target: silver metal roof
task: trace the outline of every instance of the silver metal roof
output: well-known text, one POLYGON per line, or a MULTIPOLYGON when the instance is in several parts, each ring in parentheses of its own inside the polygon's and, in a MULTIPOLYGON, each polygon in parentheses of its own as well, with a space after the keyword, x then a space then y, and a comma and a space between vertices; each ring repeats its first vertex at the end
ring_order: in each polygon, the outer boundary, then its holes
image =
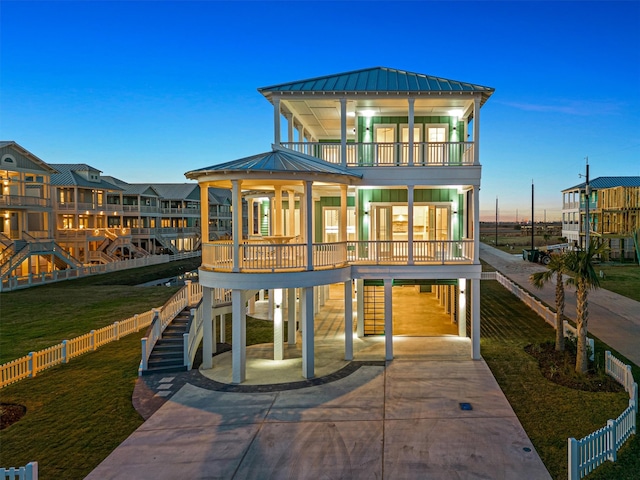
POLYGON ((101 171, 86 164, 50 164, 59 172, 51 174, 51 184, 55 186, 77 186, 91 188, 101 188, 105 190, 110 190, 119 191, 124 189, 107 181, 100 177, 98 181, 90 181, 77 173, 78 172, 89 171, 97 173, 101 173, 101 171))
POLYGON ((264 94, 271 92, 368 92, 457 92, 463 91, 484 93, 487 97, 494 92, 493 88, 465 82, 384 67, 371 68, 324 76, 266 87, 259 88, 258 91, 264 94))
MULTIPOLYGON (((640 176, 614 176, 608 177, 600 177, 590 180, 590 189, 600 189, 618 187, 620 186, 625 187, 640 187, 640 176)), ((586 186, 586 182, 583 182, 567 189, 561 190, 564 192, 579 189, 584 189, 586 186)))
POLYGON ((294 173, 314 173, 350 176, 356 178, 361 178, 361 175, 354 174, 339 166, 327 163, 310 156, 284 149, 274 147, 273 151, 258 154, 240 159, 187 172, 184 174, 189 178, 196 178, 206 173, 221 172, 253 172, 274 173, 279 172, 294 173))

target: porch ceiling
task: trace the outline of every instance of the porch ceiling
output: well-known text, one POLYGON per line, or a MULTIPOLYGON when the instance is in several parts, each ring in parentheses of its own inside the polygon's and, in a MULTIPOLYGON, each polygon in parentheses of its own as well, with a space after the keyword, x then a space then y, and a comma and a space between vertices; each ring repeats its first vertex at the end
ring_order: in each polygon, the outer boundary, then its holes
MULTIPOLYGON (((290 114, 309 132, 317 139, 335 139, 340 137, 340 102, 338 98, 319 98, 310 96, 303 98, 297 97, 293 99, 283 98, 281 102, 281 108, 284 114, 290 114)), ((356 116, 402 116, 407 116, 408 108, 407 97, 381 98, 374 95, 347 101, 347 132, 351 135, 356 125, 356 116)), ((450 116, 453 109, 462 117, 472 111, 473 97, 465 92, 451 94, 447 93, 430 98, 415 97, 414 110, 415 117, 424 116, 450 116)))

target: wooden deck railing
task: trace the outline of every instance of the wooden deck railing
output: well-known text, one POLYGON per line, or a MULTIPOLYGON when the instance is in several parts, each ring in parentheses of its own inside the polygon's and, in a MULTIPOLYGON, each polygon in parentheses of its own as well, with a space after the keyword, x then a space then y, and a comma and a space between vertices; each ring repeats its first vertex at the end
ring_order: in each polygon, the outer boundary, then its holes
MULTIPOLYGON (((377 142, 351 142, 346 145, 346 165, 354 167, 385 166, 409 166, 409 151, 410 147, 408 142, 391 142, 387 143, 377 142)), ((465 166, 474 165, 474 142, 415 142, 413 148, 413 166, 465 166)), ((341 143, 319 142, 282 142, 280 146, 302 153, 322 159, 330 163, 342 164, 341 143)))
MULTIPOLYGON (((237 263, 238 271, 254 272, 296 271, 335 268, 349 264, 404 265, 409 265, 409 243, 405 241, 355 241, 328 243, 313 243, 313 265, 307 265, 307 245, 302 243, 290 244, 278 244, 252 241, 241 244, 239 250, 240 256, 237 263)), ((413 242, 413 264, 469 264, 473 262, 473 240, 430 240, 413 242)), ((220 241, 203 244, 202 255, 202 263, 204 268, 221 271, 232 271, 234 265, 232 241, 220 241)))

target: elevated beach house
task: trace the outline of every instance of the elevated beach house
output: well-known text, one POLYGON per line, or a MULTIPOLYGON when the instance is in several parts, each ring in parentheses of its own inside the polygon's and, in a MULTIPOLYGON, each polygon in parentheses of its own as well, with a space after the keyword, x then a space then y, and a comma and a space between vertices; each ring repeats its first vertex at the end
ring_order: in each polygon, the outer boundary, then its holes
MULTIPOLYGON (((212 367, 212 310, 215 306, 214 288, 230 288, 233 320, 232 382, 243 383, 246 373, 245 314, 257 291, 268 289, 277 305, 283 296, 290 305, 300 302, 300 319, 296 318, 296 308, 289 308, 288 325, 300 324, 302 335, 302 377, 314 377, 314 311, 326 285, 342 284, 344 289, 345 335, 345 359, 353 358, 353 335, 384 335, 386 360, 393 358, 395 288, 410 286, 415 292, 437 292, 452 321, 456 335, 467 337, 467 316, 470 324, 471 358, 480 359, 480 328, 479 193, 481 182, 480 143, 480 110, 495 89, 479 85, 387 68, 378 67, 260 88, 259 92, 273 105, 274 141, 270 150, 252 156, 187 172, 185 177, 197 180, 204 200, 209 188, 230 188, 232 200, 231 239, 209 241, 208 222, 202 222, 202 264, 198 272, 203 289, 204 325, 204 368, 212 367), (241 202, 247 201, 248 229, 243 233, 241 217, 241 202)), ((283 342, 281 325, 275 325, 274 349, 283 342)))

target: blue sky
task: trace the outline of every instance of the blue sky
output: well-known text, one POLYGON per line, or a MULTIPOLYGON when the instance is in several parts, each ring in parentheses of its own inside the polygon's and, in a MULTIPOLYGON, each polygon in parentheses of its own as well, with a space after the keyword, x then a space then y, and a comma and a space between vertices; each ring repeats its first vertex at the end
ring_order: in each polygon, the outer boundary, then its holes
POLYGON ((640 175, 640 1, 546 1, 350 2, 278 1, 222 2, 114 1, 1 1, 0 11, 0 140, 13 140, 48 163, 86 163, 128 182, 183 182, 186 171, 270 150, 273 137, 273 108, 257 91, 258 87, 375 66, 384 66, 495 87, 496 91, 483 108, 481 120, 482 212, 486 219, 494 218, 496 195, 499 199, 501 219, 530 218, 531 181, 536 185, 536 220, 560 218, 561 189, 580 183, 588 155, 592 177, 614 175, 640 175))

